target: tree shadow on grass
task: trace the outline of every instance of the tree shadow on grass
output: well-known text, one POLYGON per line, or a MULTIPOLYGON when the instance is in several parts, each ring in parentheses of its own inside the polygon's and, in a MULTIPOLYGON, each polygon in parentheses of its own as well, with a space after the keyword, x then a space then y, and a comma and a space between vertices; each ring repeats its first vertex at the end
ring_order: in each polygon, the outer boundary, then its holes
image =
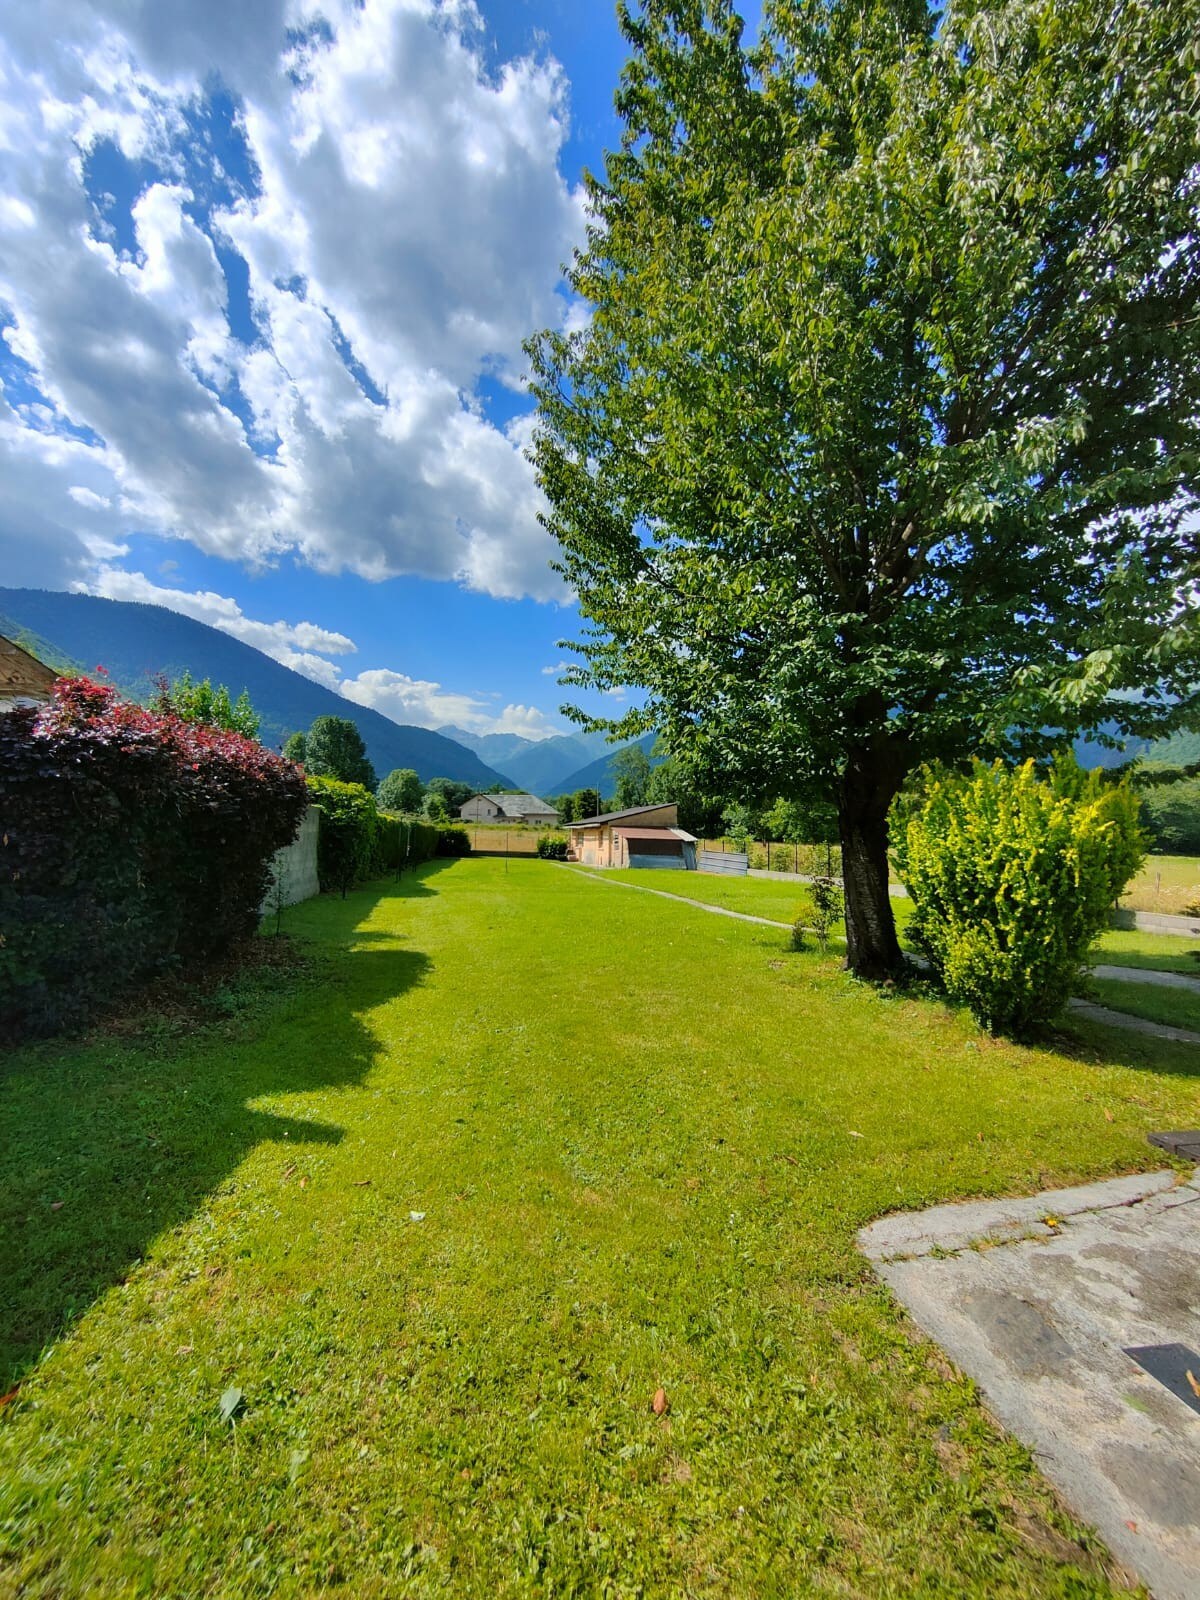
POLYGON ((1049 1051, 1090 1065, 1119 1067, 1183 1079, 1200 1078, 1200 1046, 1160 1039, 1073 1016, 1044 1039, 1033 1042, 1033 1048, 1049 1051))
POLYGON ((422 981, 430 962, 401 936, 357 928, 382 899, 435 894, 426 871, 395 884, 374 884, 343 901, 323 896, 313 922, 319 935, 289 972, 266 965, 213 1000, 210 1015, 199 1029, 151 1014, 131 1038, 103 1030, 84 1039, 45 1042, 13 1053, 0 1070, 0 1392, 8 1391, 107 1289, 124 1280, 160 1233, 179 1224, 265 1139, 293 1148, 340 1142, 344 1130, 327 1122, 253 1111, 248 1104, 260 1097, 353 1087, 365 1079, 379 1046, 359 1017, 422 981))

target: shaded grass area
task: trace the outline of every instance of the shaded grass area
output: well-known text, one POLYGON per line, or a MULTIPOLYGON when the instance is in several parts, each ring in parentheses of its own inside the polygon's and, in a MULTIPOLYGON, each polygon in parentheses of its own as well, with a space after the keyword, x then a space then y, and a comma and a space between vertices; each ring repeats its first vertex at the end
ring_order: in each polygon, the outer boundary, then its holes
POLYGON ((597 884, 542 863, 429 863, 414 878, 295 908, 285 924, 312 942, 313 965, 276 989, 246 990, 206 1031, 45 1045, 11 1056, 0 1079, 0 1192, 16 1270, 3 1281, 5 1354, 25 1380, 0 1422, 0 1591, 24 1595, 551 1595, 1110 1596, 1104 1552, 1057 1510, 1023 1450, 994 1432, 970 1387, 916 1340, 853 1248, 854 1230, 884 1211, 1074 1181, 1161 1164, 1145 1132, 1196 1120, 1199 1053, 1082 1027, 1051 1049, 994 1042, 938 1003, 866 990, 816 954, 788 954, 787 935, 597 884), (221 1421, 220 1396, 234 1386, 245 1396, 236 1425, 221 1421))
POLYGON ((1094 962, 1154 970, 1172 971, 1200 977, 1200 964, 1195 953, 1200 952, 1200 941, 1174 935, 1128 930, 1110 929, 1101 935, 1092 946, 1091 955, 1094 962))
POLYGON ((1094 979, 1091 986, 1095 999, 1105 1006, 1156 1022, 1200 1033, 1200 993, 1119 980, 1094 979))

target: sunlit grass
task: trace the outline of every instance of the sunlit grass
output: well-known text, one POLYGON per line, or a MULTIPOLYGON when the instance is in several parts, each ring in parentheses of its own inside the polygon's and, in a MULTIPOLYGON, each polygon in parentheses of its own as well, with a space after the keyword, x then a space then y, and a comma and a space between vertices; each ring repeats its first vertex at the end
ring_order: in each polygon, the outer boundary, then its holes
POLYGON ((546 863, 466 860, 287 913, 284 926, 311 942, 315 965, 277 987, 245 985, 198 1034, 170 1023, 15 1053, 0 1076, 0 1177, 5 1357, 22 1385, 0 1421, 0 1592, 31 1597, 403 1595, 1110 1596, 1099 1551, 1059 1513, 1022 1448, 996 1434, 967 1385, 913 1336, 854 1248, 854 1231, 880 1213, 966 1196, 1018 1192, 1161 1164, 1145 1133, 1195 1122, 1200 1052, 1090 1030, 1041 1050, 994 1041, 934 1000, 882 995, 845 977, 836 958, 788 952, 788 934, 600 884, 546 863), (234 1422, 221 1419, 221 1395, 242 1391, 234 1422), (1080 1546, 1030 1538, 1045 1522, 1080 1546))

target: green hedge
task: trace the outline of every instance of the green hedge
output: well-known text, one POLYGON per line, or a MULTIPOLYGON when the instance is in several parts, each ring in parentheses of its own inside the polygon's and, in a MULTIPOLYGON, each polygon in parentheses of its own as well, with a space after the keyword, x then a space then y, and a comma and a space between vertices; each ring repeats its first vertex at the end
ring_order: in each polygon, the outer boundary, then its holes
POLYGON ((545 833, 538 838, 536 845, 536 853, 539 858, 557 861, 566 861, 568 852, 568 836, 564 834, 545 833))
POLYGON ((379 818, 379 859, 382 870, 393 871, 429 860, 437 853, 439 830, 437 826, 426 821, 385 814, 379 818))
POLYGON ((372 793, 362 785, 342 782, 332 778, 309 775, 306 780, 311 798, 322 812, 318 842, 318 875, 322 892, 340 891, 343 896, 352 885, 380 870, 380 820, 372 793))
POLYGON ((471 850, 470 836, 466 829, 458 826, 443 826, 438 829, 437 855, 445 857, 459 857, 468 855, 471 850))

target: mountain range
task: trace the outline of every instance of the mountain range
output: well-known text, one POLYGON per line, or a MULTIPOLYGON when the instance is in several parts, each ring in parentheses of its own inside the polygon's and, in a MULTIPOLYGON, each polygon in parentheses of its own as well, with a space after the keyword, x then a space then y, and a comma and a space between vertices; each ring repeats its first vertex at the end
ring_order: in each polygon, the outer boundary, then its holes
POLYGON ((51 666, 92 671, 101 664, 121 692, 144 703, 153 694, 159 674, 173 680, 188 670, 194 678, 225 684, 235 698, 244 688, 261 720, 262 743, 278 749, 291 732, 306 730, 317 716, 334 714, 357 725, 379 778, 395 768, 414 768, 424 782, 440 775, 486 788, 509 780, 463 743, 428 729, 397 723, 376 711, 354 703, 218 629, 159 606, 54 591, 0 588, 0 632, 28 645, 51 666))

